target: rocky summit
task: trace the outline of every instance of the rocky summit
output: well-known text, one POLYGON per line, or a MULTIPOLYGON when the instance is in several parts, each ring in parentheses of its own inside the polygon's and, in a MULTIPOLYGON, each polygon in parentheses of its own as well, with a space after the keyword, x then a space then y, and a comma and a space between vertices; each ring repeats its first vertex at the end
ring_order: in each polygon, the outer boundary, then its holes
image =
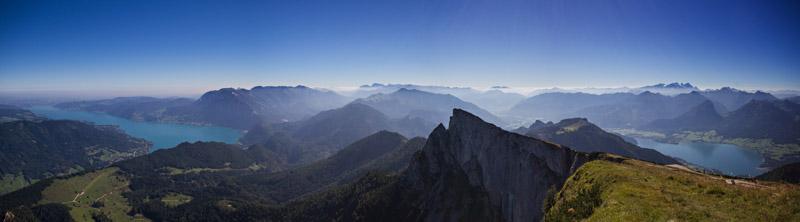
POLYGON ((447 130, 440 124, 430 135, 427 143, 406 171, 403 179, 411 185, 411 189, 421 193, 419 203, 424 221, 539 221, 543 215, 540 210, 549 190, 560 188, 571 173, 589 159, 587 154, 576 152, 568 148, 536 139, 505 131, 494 125, 484 122, 480 118, 460 109, 454 109, 447 130))

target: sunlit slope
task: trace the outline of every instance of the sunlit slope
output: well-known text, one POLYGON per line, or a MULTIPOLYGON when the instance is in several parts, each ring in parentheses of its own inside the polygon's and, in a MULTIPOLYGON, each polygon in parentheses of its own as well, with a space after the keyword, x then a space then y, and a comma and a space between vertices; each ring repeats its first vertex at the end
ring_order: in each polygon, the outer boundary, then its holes
POLYGON ((75 221, 89 221, 102 217, 106 217, 115 221, 133 221, 134 217, 127 215, 131 208, 126 198, 122 196, 122 193, 129 191, 129 181, 125 176, 118 174, 118 168, 114 167, 109 167, 98 171, 88 172, 84 174, 63 179, 56 179, 47 187, 41 193, 42 199, 36 204, 50 204, 52 203, 66 205, 69 209, 69 214, 75 221))
POLYGON ((613 157, 587 163, 568 179, 561 191, 556 194, 546 217, 546 221, 579 221, 584 219, 588 221, 800 221, 800 186, 760 181, 749 181, 719 177, 693 172, 681 167, 661 166, 639 161, 613 157))

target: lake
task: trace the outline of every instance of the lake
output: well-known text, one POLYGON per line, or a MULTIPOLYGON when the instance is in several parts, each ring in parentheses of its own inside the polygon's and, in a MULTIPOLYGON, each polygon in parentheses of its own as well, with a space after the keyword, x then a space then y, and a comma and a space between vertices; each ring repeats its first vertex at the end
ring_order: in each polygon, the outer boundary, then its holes
POLYGON ((150 152, 160 149, 173 147, 180 143, 187 141, 191 142, 200 141, 215 141, 229 143, 236 143, 242 132, 231 128, 208 126, 198 126, 179 124, 148 122, 135 121, 117 117, 106 114, 80 111, 73 111, 63 110, 49 106, 35 106, 28 109, 38 115, 57 120, 76 120, 92 122, 99 125, 116 125, 130 135, 147 140, 153 143, 153 147, 150 152))
POLYGON ((661 143, 650 139, 636 138, 637 143, 641 147, 654 149, 666 155, 676 157, 684 160, 690 163, 707 168, 718 170, 728 175, 747 176, 756 176, 766 171, 758 167, 764 160, 761 154, 751 149, 729 144, 704 143, 700 142, 688 142, 676 144, 661 143))

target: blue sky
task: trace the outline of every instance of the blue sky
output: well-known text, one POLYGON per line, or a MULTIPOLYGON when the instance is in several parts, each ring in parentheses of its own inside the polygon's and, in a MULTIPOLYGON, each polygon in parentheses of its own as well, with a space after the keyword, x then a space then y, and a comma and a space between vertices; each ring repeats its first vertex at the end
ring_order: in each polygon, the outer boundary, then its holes
POLYGON ((518 87, 598 87, 637 86, 662 82, 688 82, 705 87, 731 86, 748 89, 799 89, 800 83, 800 3, 793 1, 496 1, 174 1, 13 1, 0 1, 0 92, 50 90, 98 92, 115 91, 136 94, 157 92, 164 95, 194 93, 221 87, 248 87, 256 85, 306 85, 322 87, 345 87, 376 82, 485 87, 499 85, 518 87))

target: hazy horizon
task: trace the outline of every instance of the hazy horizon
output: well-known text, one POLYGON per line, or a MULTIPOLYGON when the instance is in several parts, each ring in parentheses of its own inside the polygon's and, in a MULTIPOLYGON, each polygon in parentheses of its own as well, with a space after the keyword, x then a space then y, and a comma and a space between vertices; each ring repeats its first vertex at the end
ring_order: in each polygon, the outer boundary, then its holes
MULTIPOLYGON (((304 86, 320 90, 329 90, 346 96, 360 90, 368 91, 369 89, 360 87, 377 83, 366 83, 347 87, 328 87, 303 84, 259 84, 243 86, 228 86, 212 88, 194 87, 197 90, 191 91, 172 91, 168 92, 156 91, 120 90, 6 90, 0 89, 0 98, 13 98, 24 99, 28 98, 47 99, 105 99, 119 97, 132 97, 137 96, 160 97, 165 98, 174 97, 197 98, 207 92, 224 88, 249 89, 259 86, 286 86, 291 87, 300 86, 304 86)), ((639 88, 659 84, 682 83, 689 83, 701 90, 713 90, 727 87, 750 92, 761 91, 770 93, 781 92, 789 94, 800 94, 800 90, 796 89, 773 89, 751 88, 741 88, 725 85, 714 87, 708 87, 688 82, 655 82, 650 84, 631 86, 617 86, 595 87, 590 86, 582 87, 563 87, 559 86, 545 87, 518 87, 502 86, 480 87, 457 85, 441 85, 423 84, 378 82, 377 84, 392 85, 412 85, 422 87, 438 87, 467 88, 485 92, 489 90, 498 90, 508 93, 516 93, 525 96, 531 96, 556 90, 575 92, 581 92, 593 94, 598 94, 620 92, 625 92, 639 88)))

